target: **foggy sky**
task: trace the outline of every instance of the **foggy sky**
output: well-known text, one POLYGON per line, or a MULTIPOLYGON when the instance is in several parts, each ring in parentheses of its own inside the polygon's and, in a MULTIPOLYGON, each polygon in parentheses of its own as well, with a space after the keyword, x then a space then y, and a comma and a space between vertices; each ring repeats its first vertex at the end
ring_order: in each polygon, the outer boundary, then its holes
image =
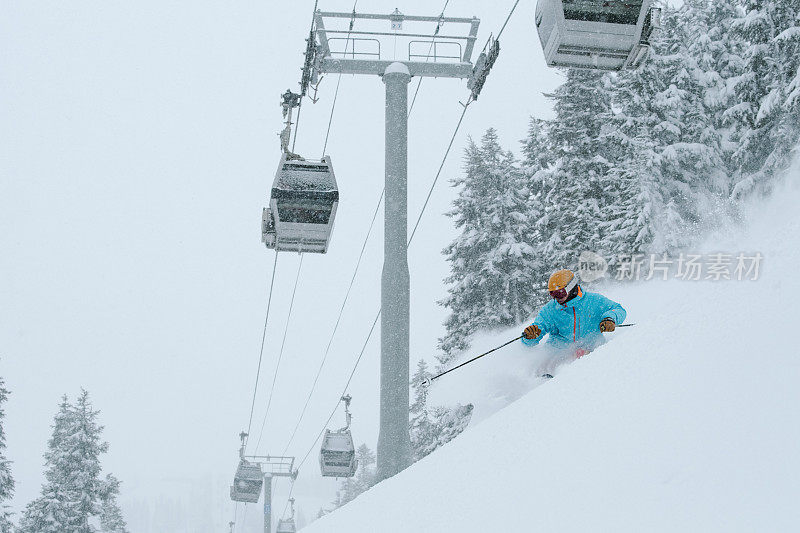
MULTIPOLYGON (((42 481, 43 454, 60 396, 89 390, 111 447, 102 464, 123 481, 121 500, 134 533, 148 529, 133 513, 168 497, 182 501, 190 508, 202 499, 208 531, 219 531, 234 515, 227 491, 237 460, 238 434, 247 424, 274 253, 260 243, 260 217, 279 158, 280 94, 288 88, 296 91, 313 2, 108 1, 34 2, 3 1, 0 36, 0 370, 12 394, 7 405, 8 454, 18 486, 12 508, 19 513, 38 494, 42 481)), ((379 77, 343 76, 326 153, 331 155, 342 195, 329 254, 306 256, 261 453, 281 454, 296 421, 333 326, 383 183, 384 86, 379 77)), ((531 115, 548 119, 551 108, 541 93, 554 89, 561 77, 545 67, 533 24, 534 1, 522 1, 501 39, 501 54, 478 102, 471 106, 409 254, 412 289, 412 360, 432 358, 446 312, 435 303, 445 295, 446 262, 440 252, 456 234, 445 213, 456 193, 447 184, 460 170, 467 134, 479 138, 487 127, 497 127, 504 145, 517 150, 531 115)), ((379 305, 383 219, 379 217, 323 374, 290 453, 304 456, 340 394, 379 305)), ((465 80, 424 79, 409 124, 409 220, 413 225, 467 97, 465 80)), ((252 439, 258 436, 286 319, 298 255, 280 254, 252 439)), ((376 448, 379 347, 376 331, 351 386, 354 439, 376 448)), ((296 150, 308 157, 320 157, 337 79, 332 74, 321 83, 318 104, 304 101, 296 150)), ((298 506, 309 517, 333 498, 337 482, 320 478, 314 451, 302 469, 295 490, 298 506)), ((497 33, 513 1, 490 4, 475 0, 453 0, 447 16, 478 16, 482 22, 475 56, 491 31, 497 33)), ((360 0, 357 11, 438 15, 444 2, 360 0)), ((320 1, 324 10, 351 11, 351 1, 320 1)), ((284 509, 286 482, 274 493, 276 511, 284 509)), ((338 412, 331 425, 342 426, 343 414, 338 412)))

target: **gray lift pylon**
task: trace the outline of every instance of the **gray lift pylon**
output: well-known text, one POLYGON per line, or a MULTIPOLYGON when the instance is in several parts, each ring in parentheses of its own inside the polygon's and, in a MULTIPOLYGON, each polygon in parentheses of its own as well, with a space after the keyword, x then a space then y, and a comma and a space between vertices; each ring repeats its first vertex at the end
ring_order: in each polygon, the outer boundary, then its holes
POLYGON ((385 111, 386 135, 385 172, 385 233, 382 281, 380 428, 377 449, 377 475, 379 480, 393 476, 411 464, 411 448, 408 428, 409 404, 409 292, 410 286, 407 253, 407 151, 408 82, 415 76, 471 79, 484 74, 491 65, 476 72, 471 61, 480 20, 475 18, 408 16, 396 10, 392 14, 342 13, 317 11, 315 15, 314 42, 308 42, 303 80, 319 79, 325 73, 361 74, 382 76, 385 84, 386 106, 385 111), (406 57, 399 59, 381 51, 381 37, 409 39, 406 57), (437 34, 404 33, 402 29, 404 23, 428 22, 437 24, 437 34), (357 31, 352 28, 355 21, 386 21, 388 31, 357 31), (467 35, 438 34, 438 30, 443 25, 469 27, 467 35), (326 29, 325 20, 350 20, 350 28, 326 29), (342 45, 342 50, 332 50, 332 44, 342 45))
POLYGON ((263 529, 264 533, 272 533, 271 523, 272 507, 272 481, 274 477, 289 477, 296 480, 298 474, 298 470, 294 468, 295 457, 281 456, 245 456, 244 451, 248 434, 243 432, 239 434, 242 441, 240 452, 240 459, 254 465, 258 466, 264 474, 263 482, 264 502, 264 520, 263 529))
POLYGON ((299 472, 293 468, 295 457, 267 456, 253 456, 247 458, 254 462, 259 462, 265 473, 264 486, 264 533, 272 533, 271 523, 272 507, 272 481, 274 477, 289 477, 295 480, 299 472))

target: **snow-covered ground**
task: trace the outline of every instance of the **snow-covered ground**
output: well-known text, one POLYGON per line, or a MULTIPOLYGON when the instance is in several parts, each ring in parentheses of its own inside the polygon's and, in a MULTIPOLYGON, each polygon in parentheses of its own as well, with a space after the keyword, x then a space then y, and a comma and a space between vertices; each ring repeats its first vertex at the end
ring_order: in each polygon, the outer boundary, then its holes
MULTIPOLYGON (((661 282, 615 288, 610 295, 623 303, 637 326, 613 333, 613 341, 575 363, 563 368, 556 378, 532 389, 532 366, 521 347, 498 353, 457 376, 453 374, 435 385, 434 397, 475 402, 478 420, 463 435, 394 478, 381 483, 351 503, 305 528, 304 532, 389 532, 671 531, 800 531, 800 416, 800 350, 798 346, 800 238, 800 219, 795 211, 800 195, 795 185, 779 192, 774 199, 753 209, 746 234, 732 232, 711 241, 703 251, 760 252, 765 255, 759 281, 661 282), (488 416, 499 401, 488 392, 505 382, 520 399, 488 416), (479 377, 491 386, 478 387, 479 377)), ((476 342, 475 351, 518 333, 514 329, 476 342)))

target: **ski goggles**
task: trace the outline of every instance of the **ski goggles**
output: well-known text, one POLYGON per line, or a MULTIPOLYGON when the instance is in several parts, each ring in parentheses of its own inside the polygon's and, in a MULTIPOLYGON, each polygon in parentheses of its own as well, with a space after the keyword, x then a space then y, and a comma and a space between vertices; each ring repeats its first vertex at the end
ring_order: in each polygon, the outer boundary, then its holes
POLYGON ((566 298, 572 289, 577 286, 577 278, 573 277, 566 285, 565 287, 549 291, 550 296, 557 300, 561 300, 566 298))
POLYGON ((551 296, 551 297, 557 300, 560 300, 566 298, 568 294, 568 292, 566 288, 562 288, 560 289, 548 291, 551 296))

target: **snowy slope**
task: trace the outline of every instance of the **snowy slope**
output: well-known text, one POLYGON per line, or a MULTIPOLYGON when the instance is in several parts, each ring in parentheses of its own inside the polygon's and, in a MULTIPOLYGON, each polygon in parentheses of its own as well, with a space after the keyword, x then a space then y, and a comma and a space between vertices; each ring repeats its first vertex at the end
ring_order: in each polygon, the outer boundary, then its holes
MULTIPOLYGON (((800 263, 800 219, 795 211, 800 195, 795 187, 759 209, 746 235, 710 243, 706 251, 760 251, 765 255, 762 278, 756 282, 664 282, 628 287, 615 295, 631 310, 629 317, 639 325, 614 334, 614 341, 561 371, 559 375, 465 432, 462 436, 394 478, 381 483, 351 503, 304 529, 308 532, 429 532, 626 531, 800 531, 800 420, 796 412, 800 394, 800 351, 795 337, 800 329, 800 284, 795 270, 800 263)), ((436 387, 448 387, 444 379, 436 387)))

